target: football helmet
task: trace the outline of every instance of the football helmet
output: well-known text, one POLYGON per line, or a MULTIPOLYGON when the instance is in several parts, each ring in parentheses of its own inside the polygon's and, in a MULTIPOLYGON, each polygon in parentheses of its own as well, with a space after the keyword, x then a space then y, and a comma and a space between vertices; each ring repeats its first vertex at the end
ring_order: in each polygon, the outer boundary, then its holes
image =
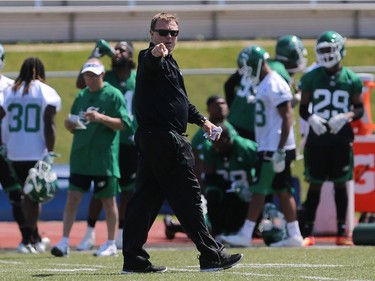
POLYGON ((46 202, 54 198, 55 194, 57 190, 57 177, 56 173, 52 170, 52 166, 48 163, 44 161, 38 160, 34 167, 29 170, 29 174, 25 182, 23 190, 25 194, 31 198, 35 202, 46 202))
POLYGON ((4 65, 5 52, 4 48, 2 44, 0 44, 0 71, 3 69, 4 65))
POLYGON ((295 73, 304 70, 307 64, 307 51, 302 42, 300 38, 294 35, 287 35, 280 37, 277 41, 275 52, 275 59, 283 63, 285 67, 289 73, 295 73))
POLYGON ((260 79, 261 70, 264 64, 264 62, 270 58, 269 54, 262 47, 254 45, 243 49, 239 54, 237 60, 239 71, 241 75, 247 75, 252 81, 255 86, 259 83, 260 79))
POLYGON ((345 45, 345 39, 338 33, 334 31, 326 31, 321 34, 318 38, 315 50, 318 63, 322 66, 326 68, 330 68, 334 66, 339 63, 346 54, 345 45))
POLYGON ((258 228, 262 235, 262 237, 266 245, 268 246, 273 243, 283 240, 287 238, 286 223, 284 216, 277 208, 274 204, 270 203, 266 203, 264 207, 263 212, 261 223, 260 223, 258 228))

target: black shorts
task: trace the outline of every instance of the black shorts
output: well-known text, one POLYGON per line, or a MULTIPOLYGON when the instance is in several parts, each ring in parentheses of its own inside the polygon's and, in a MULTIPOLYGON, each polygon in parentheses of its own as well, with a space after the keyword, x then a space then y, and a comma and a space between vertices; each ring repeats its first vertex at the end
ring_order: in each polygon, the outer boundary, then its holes
POLYGON ((0 183, 5 191, 8 192, 21 189, 21 185, 19 184, 18 179, 12 164, 9 160, 1 155, 0 156, 0 183))
POLYGON ((313 146, 309 145, 305 147, 304 153, 305 173, 307 180, 313 183, 322 183, 325 181, 330 181, 339 183, 348 181, 353 178, 354 161, 352 143, 346 144, 337 144, 333 146, 313 146))

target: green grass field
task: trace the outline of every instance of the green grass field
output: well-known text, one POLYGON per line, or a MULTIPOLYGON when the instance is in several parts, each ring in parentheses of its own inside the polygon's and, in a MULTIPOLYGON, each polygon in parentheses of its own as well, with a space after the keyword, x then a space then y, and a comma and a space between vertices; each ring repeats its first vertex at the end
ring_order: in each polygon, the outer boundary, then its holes
POLYGON ((190 248, 162 248, 150 248, 151 261, 155 264, 168 266, 167 273, 153 274, 140 274, 124 275, 120 274, 122 267, 122 256, 101 258, 93 257, 91 253, 82 253, 74 252, 67 258, 54 258, 49 253, 34 255, 22 255, 3 251, 0 256, 0 280, 52 280, 56 281, 65 280, 87 280, 91 281, 120 280, 151 280, 155 281, 168 280, 178 281, 187 280, 203 280, 207 281, 230 280, 275 280, 279 281, 304 280, 353 280, 360 281, 375 280, 375 247, 321 247, 317 246, 313 248, 304 248, 294 249, 290 248, 276 249, 265 247, 259 247, 244 249, 229 249, 228 252, 232 253, 239 252, 244 253, 244 258, 239 265, 229 270, 213 273, 199 273, 197 251, 190 248))

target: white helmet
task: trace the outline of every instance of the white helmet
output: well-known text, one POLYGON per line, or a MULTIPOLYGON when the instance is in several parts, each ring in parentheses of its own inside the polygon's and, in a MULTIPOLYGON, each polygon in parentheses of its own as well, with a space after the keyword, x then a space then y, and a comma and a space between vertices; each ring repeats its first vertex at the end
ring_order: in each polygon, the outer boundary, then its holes
POLYGON ((44 161, 39 160, 34 167, 29 170, 29 174, 25 182, 23 190, 25 194, 31 198, 35 202, 45 202, 53 199, 57 190, 57 177, 56 173, 52 170, 52 166, 48 163, 44 161))

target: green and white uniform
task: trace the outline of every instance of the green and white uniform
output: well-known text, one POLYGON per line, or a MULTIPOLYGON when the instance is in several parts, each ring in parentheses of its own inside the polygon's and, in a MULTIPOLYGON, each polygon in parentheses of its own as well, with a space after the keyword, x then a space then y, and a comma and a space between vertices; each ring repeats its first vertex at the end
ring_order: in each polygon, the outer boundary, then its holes
POLYGON ((24 88, 23 84, 15 93, 11 87, 9 87, 3 91, 3 107, 6 113, 2 122, 2 135, 3 141, 6 145, 8 159, 12 161, 37 161, 42 159, 48 153, 45 142, 44 133, 44 114, 46 107, 50 105, 55 107, 58 112, 61 107, 61 99, 55 90, 46 84, 38 80, 34 80, 30 84, 29 90, 27 94, 23 94, 24 88))
MULTIPOLYGON (((277 106, 284 102, 292 100, 292 94, 289 86, 283 78, 274 71, 272 71, 261 81, 257 88, 255 118, 255 129, 256 141, 258 144, 258 151, 275 151, 277 150, 280 138, 282 121, 278 111, 277 106)), ((293 128, 291 128, 284 150, 291 150, 296 148, 293 128)))
MULTIPOLYGON (((251 79, 244 75, 243 75, 238 86, 236 94, 231 105, 229 114, 228 115, 228 121, 235 126, 255 133, 254 117, 255 103, 255 94, 252 88, 252 84, 251 79)), ((291 78, 283 64, 277 61, 272 60, 268 60, 270 67, 275 71, 289 83, 291 82, 291 78)))
MULTIPOLYGON (((352 147, 354 136, 351 126, 348 122, 337 134, 330 133, 328 128, 327 133, 317 136, 313 130, 309 130, 304 151, 305 175, 312 183, 322 183, 327 180, 335 182, 344 182, 351 179, 353 176, 354 163, 352 147)), ((345 113, 351 111, 351 105, 352 96, 362 92, 363 83, 356 73, 345 67, 333 75, 329 74, 324 67, 318 67, 302 76, 299 86, 301 90, 311 94, 311 113, 318 115, 328 121, 332 117, 340 113, 345 113)))
POLYGON ((207 164, 215 167, 216 174, 222 178, 218 184, 207 184, 204 191, 207 200, 208 216, 212 231, 216 235, 223 233, 229 233, 237 231, 243 223, 246 217, 249 202, 251 195, 249 187, 252 183, 255 172, 255 166, 257 159, 257 144, 251 140, 238 136, 231 137, 233 146, 229 157, 224 157, 216 152, 212 146, 203 148, 204 157, 203 162, 207 164))
POLYGON ((286 160, 285 169, 280 173, 275 173, 271 161, 273 153, 278 149, 278 145, 280 140, 282 124, 282 119, 277 108, 281 103, 292 101, 292 94, 289 86, 283 78, 273 70, 260 83, 257 88, 255 118, 255 133, 259 151, 257 169, 257 180, 255 184, 251 186, 251 192, 259 194, 268 195, 277 192, 292 190, 291 181, 291 175, 290 166, 291 162, 295 157, 295 149, 296 147, 293 127, 291 128, 284 148, 286 151, 286 160))

